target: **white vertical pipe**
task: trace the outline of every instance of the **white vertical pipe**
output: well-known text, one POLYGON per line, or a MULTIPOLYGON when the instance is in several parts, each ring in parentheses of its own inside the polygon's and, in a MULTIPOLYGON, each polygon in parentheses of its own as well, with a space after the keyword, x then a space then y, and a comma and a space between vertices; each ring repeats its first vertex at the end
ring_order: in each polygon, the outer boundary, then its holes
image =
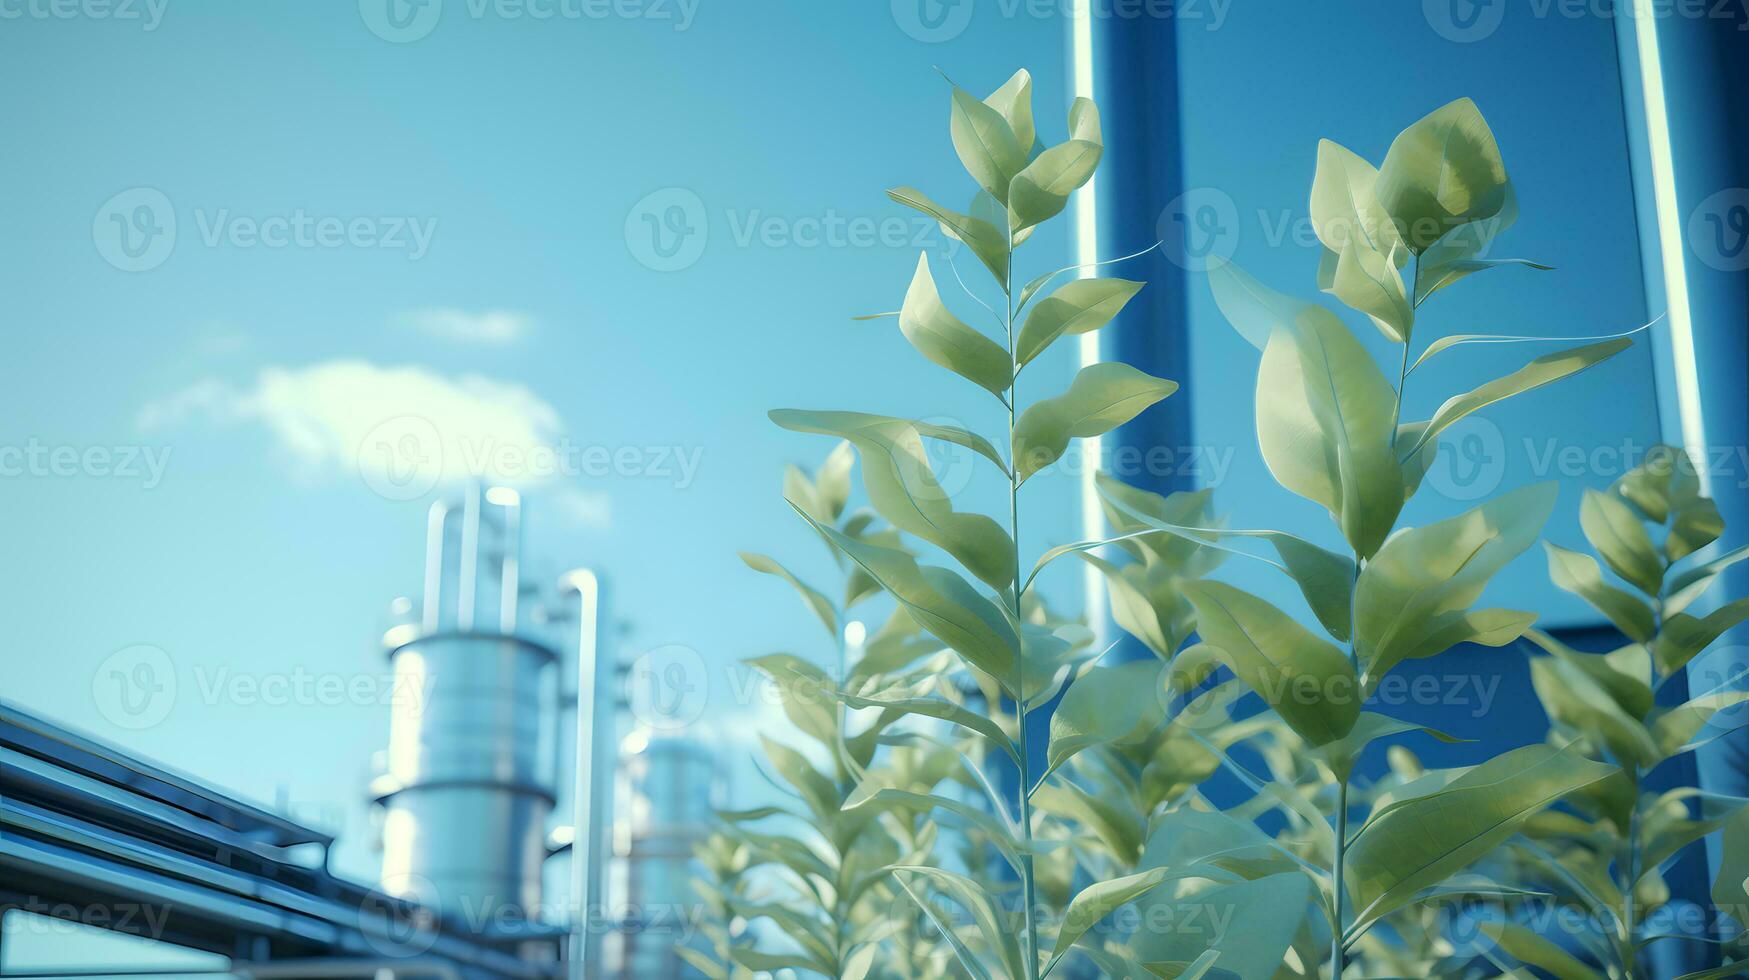
MULTIPOLYGON (((1071 67, 1074 96, 1092 99, 1095 93, 1093 27, 1090 0, 1074 0, 1074 10, 1071 20, 1071 67)), ((1102 457, 1103 439, 1095 437, 1080 442, 1082 470, 1080 492, 1082 540, 1097 540, 1104 537, 1104 523, 1094 478, 1102 457)), ((1074 244, 1076 265, 1090 265, 1098 261, 1097 187, 1098 178, 1096 174, 1076 198, 1074 212, 1074 244)), ((1095 631, 1098 645, 1103 646, 1106 602, 1105 584, 1101 575, 1092 565, 1084 564, 1084 615, 1089 626, 1095 631)), ((1099 332, 1084 333, 1079 339, 1079 360, 1082 368, 1100 361, 1099 332)))
POLYGON ((1704 464, 1707 442, 1701 404, 1688 289, 1685 247, 1674 172, 1673 154, 1657 29, 1659 20, 1653 0, 1634 0, 1633 20, 1644 104, 1650 171, 1663 276, 1668 325, 1682 441, 1700 465, 1696 467, 1703 494, 1712 495, 1709 467, 1704 464))
POLYGON ((576 669, 576 737, 573 803, 573 838, 571 851, 572 935, 568 966, 569 980, 587 980, 588 934, 596 898, 597 869, 593 868, 598 836, 594 808, 594 712, 597 669, 599 582, 593 570, 577 569, 565 574, 560 586, 574 589, 579 593, 578 646, 576 669))
POLYGON ((498 494, 505 511, 504 534, 504 553, 501 576, 500 593, 500 630, 506 635, 512 635, 516 632, 519 595, 522 497, 516 491, 505 488, 494 488, 494 493, 498 494))
POLYGON ((461 552, 458 593, 457 628, 464 632, 472 631, 474 625, 478 569, 481 510, 481 493, 477 484, 469 487, 464 497, 464 512, 461 536, 461 552))
POLYGON ((443 553, 445 533, 451 506, 442 500, 433 502, 428 513, 424 590, 421 614, 422 632, 427 635, 435 633, 439 626, 443 584, 443 553))

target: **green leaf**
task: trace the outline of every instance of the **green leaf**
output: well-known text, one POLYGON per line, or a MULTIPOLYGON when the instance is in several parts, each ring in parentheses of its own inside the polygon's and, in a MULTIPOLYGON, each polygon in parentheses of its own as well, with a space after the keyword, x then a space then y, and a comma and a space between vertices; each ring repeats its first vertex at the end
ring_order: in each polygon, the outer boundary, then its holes
POLYGON ((1307 306, 1290 329, 1276 329, 1265 349, 1257 381, 1257 427, 1263 458, 1277 481, 1292 492, 1326 506, 1357 554, 1370 558, 1389 533, 1403 504, 1403 474, 1391 447, 1397 394, 1371 357, 1335 315, 1320 306, 1307 306))
MULTIPOLYGON (((1476 258, 1459 258, 1435 265, 1429 265, 1424 259, 1418 279, 1418 295, 1424 298, 1473 274, 1497 268, 1516 266, 1539 271, 1551 271, 1555 267, 1523 258, 1480 259, 1476 258)), ((1426 354, 1419 360, 1426 360, 1426 354)))
POLYGON ((1219 950, 1208 950, 1191 962, 1176 961, 1148 963, 1144 967, 1150 975, 1167 980, 1240 980, 1239 975, 1215 966, 1222 955, 1219 950))
POLYGON ((1056 770, 1082 749, 1104 744, 1132 744, 1144 738, 1164 724, 1161 678, 1164 665, 1158 661, 1143 660, 1114 666, 1094 666, 1072 683, 1051 717, 1046 775, 1056 770))
POLYGON ((1562 343, 1602 341, 1628 338, 1649 329, 1652 324, 1648 323, 1632 330, 1613 334, 1577 337, 1569 336, 1479 334, 1450 335, 1435 339, 1409 367, 1408 373, 1413 374, 1421 365, 1440 353, 1460 346, 1538 343, 1562 343))
POLYGON ((1572 660, 1559 657, 1533 659, 1530 665, 1534 687, 1550 718, 1577 729, 1609 750, 1611 757, 1625 766, 1648 768, 1662 759, 1650 731, 1635 717, 1630 717, 1597 679, 1572 660))
POLYGON ((1353 152, 1329 140, 1320 140, 1310 205, 1310 213, 1317 236, 1328 252, 1340 254, 1352 243, 1386 258, 1395 255, 1403 243, 1395 223, 1379 202, 1375 192, 1378 170, 1353 152))
POLYGON ((1652 735, 1663 757, 1667 758, 1690 751, 1711 739, 1696 741, 1696 737, 1707 727, 1718 712, 1733 709, 1749 700, 1749 690, 1719 690, 1690 700, 1682 705, 1656 711, 1651 718, 1652 735))
POLYGON ((835 747, 839 733, 837 714, 832 697, 835 687, 831 679, 818 666, 788 654, 773 654, 747 660, 748 664, 766 674, 775 684, 787 717, 803 732, 830 747, 835 747))
POLYGON ((728 974, 723 967, 711 958, 710 954, 698 949, 684 946, 675 946, 675 953, 683 958, 686 962, 709 980, 727 980, 728 974))
POLYGON ((1714 879, 1711 895, 1716 909, 1732 916, 1740 926, 1749 927, 1749 807, 1739 807, 1725 823, 1720 836, 1721 854, 1719 867, 1714 879))
POLYGON ((948 569, 919 565, 910 554, 848 538, 835 530, 802 516, 880 583, 901 604, 918 625, 942 641, 972 665, 1000 679, 1012 677, 1019 652, 1018 633, 1005 611, 948 569))
POLYGON ((914 347, 928 359, 970 380, 1000 397, 1010 386, 1012 380, 1009 353, 996 343, 956 318, 943 304, 929 269, 927 255, 920 255, 914 277, 908 291, 899 317, 901 330, 914 347))
POLYGON ((1411 732, 1421 732, 1445 743, 1453 744, 1466 741, 1433 729, 1372 712, 1362 712, 1351 731, 1341 739, 1315 748, 1312 752, 1328 765, 1339 782, 1347 782, 1360 755, 1370 743, 1379 739, 1411 732))
POLYGON ((1641 464, 1619 478, 1612 489, 1637 507, 1653 521, 1660 524, 1668 522, 1672 511, 1699 497, 1699 481, 1691 459, 1683 449, 1663 444, 1652 446, 1641 464))
POLYGON ((1470 865, 1513 835, 1533 815, 1572 792, 1617 772, 1616 768, 1544 745, 1532 745, 1505 753, 1475 767, 1434 792, 1394 802, 1372 817, 1349 845, 1346 858, 1348 888, 1358 910, 1349 934, 1359 936, 1375 921, 1414 900, 1416 894, 1470 865))
POLYGON ((1222 582, 1185 583, 1184 593, 1196 609, 1199 632, 1204 642, 1296 732, 1313 745, 1325 745, 1350 733, 1359 715, 1361 700, 1353 665, 1338 647, 1314 635, 1267 602, 1222 582))
POLYGON ((939 222, 948 235, 966 244, 983 263, 1005 290, 1008 284, 1010 256, 1008 235, 987 221, 945 209, 914 188, 901 187, 887 191, 888 196, 897 203, 915 209, 939 222))
POLYGON ((1035 810, 1051 815, 1080 828, 1083 833, 1097 839, 1122 866, 1133 864, 1141 850, 1145 828, 1145 818, 1123 794, 1096 795, 1067 779, 1038 785, 1034 791, 1032 800, 1035 810))
POLYGON ((1593 547, 1617 574, 1649 596, 1660 596, 1665 566, 1640 518, 1619 497, 1588 489, 1584 494, 1580 510, 1581 529, 1593 547))
POLYGON ((1026 317, 1017 342, 1017 362, 1024 366, 1042 353, 1060 336, 1086 333, 1103 327, 1114 318, 1145 284, 1121 279, 1082 279, 1067 283, 1039 302, 1026 317))
POLYGON ((1653 709, 1654 693, 1651 685, 1650 666, 1643 647, 1630 646, 1611 654, 1595 654, 1576 651, 1538 629, 1528 632, 1528 638, 1556 659, 1569 663, 1589 676, 1606 694, 1609 700, 1620 707, 1631 719, 1642 719, 1653 709))
POLYGON ((998 111, 1007 123, 1022 151, 1030 155, 1037 141, 1032 102, 1032 77, 1026 69, 1017 70, 1004 85, 984 100, 985 104, 998 111))
POLYGON ((1296 871, 1299 866, 1277 841, 1265 834, 1253 823, 1220 811, 1208 812, 1186 807, 1167 811, 1155 818, 1141 860, 1141 866, 1174 868, 1188 875, 1221 882, 1256 879, 1279 873, 1296 871))
POLYGON ((909 714, 935 718, 952 723, 984 737, 995 747, 1003 751, 1018 762, 1018 755, 1009 736, 994 721, 963 706, 937 698, 907 697, 866 697, 840 692, 837 697, 851 707, 861 709, 875 708, 900 711, 909 714))
POLYGON ((922 878, 941 890, 970 913, 983 940, 996 956, 1009 977, 1018 978, 1026 975, 1023 969, 1023 956, 1013 928, 981 885, 969 878, 952 872, 925 866, 899 866, 892 869, 902 880, 922 878))
POLYGON ((1683 611, 1708 590, 1719 574, 1731 566, 1749 557, 1749 546, 1744 546, 1726 553, 1677 575, 1666 586, 1664 607, 1667 615, 1674 615, 1683 611))
POLYGON ((1579 373, 1631 346, 1633 342, 1627 338, 1619 338, 1541 356, 1517 371, 1484 384, 1468 392, 1453 397, 1444 402, 1428 422, 1419 441, 1400 458, 1409 459, 1426 443, 1463 418, 1485 407, 1579 373))
POLYGON ((1164 496, 1134 487, 1101 472, 1094 472, 1094 482, 1107 521, 1119 534, 1158 529, 1165 533, 1133 539, 1136 549, 1127 549, 1140 558, 1149 552, 1176 574, 1187 577, 1199 577, 1215 569, 1226 555, 1211 545, 1218 539, 1214 531, 1221 523, 1212 511, 1213 490, 1180 491, 1164 496), (1190 529, 1209 529, 1208 533, 1190 529))
POLYGON ((1211 289, 1218 308, 1243 339, 1260 351, 1265 350, 1273 333, 1278 329, 1294 330, 1296 321, 1315 305, 1275 291, 1248 274, 1234 262, 1228 261, 1208 271, 1211 289))
POLYGON ((1490 578, 1536 541, 1556 502, 1557 484, 1545 483, 1518 489, 1454 518, 1395 534, 1361 572, 1355 594, 1357 652, 1368 691, 1393 667, 1404 660, 1434 656, 1465 639, 1497 645, 1516 639, 1535 617, 1506 610, 1471 611, 1490 578))
POLYGON ((1557 980, 1601 980, 1605 975, 1587 966, 1550 941, 1526 927, 1510 921, 1481 921, 1480 928, 1508 954, 1524 964, 1544 971, 1557 980))
POLYGON ((1401 276, 1389 258, 1356 241, 1352 241, 1340 252, 1330 291, 1351 308, 1368 315, 1383 334, 1394 343, 1407 344, 1411 336, 1416 315, 1401 276))
POLYGON ((1007 199, 1010 227, 1018 231, 1031 228, 1061 213, 1073 192, 1085 185, 1097 169, 1104 151, 1098 110, 1090 100, 1078 98, 1072 106, 1069 117, 1070 139, 1043 152, 1012 180, 1007 199))
POLYGON ((880 944, 873 942, 869 942, 855 948, 845 960, 844 967, 840 980, 866 980, 873 968, 876 957, 881 951, 880 944))
POLYGON ((863 482, 872 506, 898 529, 940 546, 979 578, 998 590, 1012 585, 1015 575, 1013 544, 1006 531, 992 519, 980 514, 956 513, 949 498, 936 481, 919 429, 905 420, 856 413, 777 410, 769 414, 776 424, 792 431, 831 435, 851 441, 861 453, 863 482))
POLYGON ((998 850, 1016 874, 1022 873, 1022 859, 1015 840, 1007 828, 987 810, 956 799, 930 794, 912 792, 871 781, 859 786, 844 803, 845 811, 871 807, 876 812, 895 810, 926 812, 938 809, 951 813, 979 830, 998 850))
POLYGON ((1507 177, 1495 138, 1473 101, 1466 98, 1447 104, 1407 128, 1394 140, 1379 171, 1374 191, 1381 206, 1394 218, 1408 246, 1417 253, 1424 251, 1457 226, 1499 215, 1507 200, 1507 177))
POLYGON ((1568 550, 1545 541, 1551 579, 1561 589, 1582 598, 1603 614, 1630 639, 1642 643, 1650 640, 1656 630, 1652 609, 1638 598, 1605 582, 1599 564, 1588 555, 1568 550))
POLYGON ((1311 880, 1301 873, 1289 873, 1202 890, 1178 898, 1156 893, 1139 901, 1140 922, 1170 922, 1170 928, 1143 930, 1130 941, 1138 959, 1147 964, 1195 963, 1210 950, 1219 954, 1219 966, 1210 976, 1246 978, 1267 978, 1279 976, 1287 951, 1305 925, 1308 911, 1316 901, 1311 880))
POLYGON ((1678 508, 1669 533, 1664 543, 1665 556, 1672 562, 1678 561, 1716 541, 1722 534, 1725 527, 1723 519, 1714 501, 1706 498, 1696 498, 1685 503, 1678 508))
POLYGON ((1154 378, 1122 362, 1104 362, 1082 368, 1065 394, 1034 404, 1023 413, 1015 426, 1013 451, 1014 471, 1021 481, 1059 459, 1072 439, 1099 436, 1125 423, 1178 389, 1175 382, 1154 378))
POLYGON ((965 169, 981 187, 1000 201, 1006 202, 1010 180, 1026 166, 1026 147, 1022 147, 1002 113, 957 87, 953 89, 950 131, 954 147, 965 169))
POLYGON ((973 980, 992 980, 991 975, 974 952, 968 948, 952 924, 943 920, 938 910, 915 891, 901 876, 897 881, 902 890, 932 923, 953 951, 957 961, 973 980))
POLYGON ((1191 624, 1177 615, 1176 584, 1168 578, 1150 576, 1145 566, 1133 564, 1121 567, 1083 550, 1078 556, 1098 570, 1106 580, 1113 618, 1119 627, 1142 642, 1161 659, 1170 659, 1192 630, 1191 624))
POLYGON ((1667 617, 1663 629, 1652 645, 1653 654, 1662 669, 1667 672, 1673 672, 1691 661, 1728 630, 1749 619, 1749 598, 1737 600, 1721 607, 1704 617, 1698 619, 1683 613, 1667 617))
POLYGON ((779 775, 799 793, 806 804, 823 820, 839 810, 837 791, 832 781, 820 773, 796 750, 761 735, 760 739, 766 754, 779 775))
POLYGON ((1076 895, 1067 909, 1044 974, 1048 976, 1075 943, 1090 929, 1112 912, 1154 889, 1172 875, 1166 868, 1154 868, 1142 872, 1092 884, 1076 895))
POLYGON ((1347 640, 1350 629, 1350 599, 1355 567, 1352 559, 1320 548, 1285 532, 1194 527, 1170 523, 1159 515, 1167 512, 1157 506, 1144 510, 1151 497, 1163 504, 1168 502, 1155 495, 1137 490, 1100 474, 1095 482, 1114 526, 1135 526, 1156 529, 1197 546, 1196 542, 1203 538, 1240 537, 1262 539, 1273 547, 1282 560, 1280 568, 1292 578, 1321 624, 1338 640, 1347 640))
POLYGON ((753 570, 777 577, 789 583, 800 595, 804 602, 817 617, 830 635, 836 639, 839 633, 838 615, 832 601, 822 593, 803 582, 782 565, 770 557, 756 553, 740 552, 739 557, 753 570))
POLYGON ((737 946, 731 949, 730 954, 736 964, 747 969, 762 971, 772 971, 784 969, 796 969, 828 975, 835 973, 833 964, 816 961, 809 957, 793 954, 770 954, 746 947, 737 946))

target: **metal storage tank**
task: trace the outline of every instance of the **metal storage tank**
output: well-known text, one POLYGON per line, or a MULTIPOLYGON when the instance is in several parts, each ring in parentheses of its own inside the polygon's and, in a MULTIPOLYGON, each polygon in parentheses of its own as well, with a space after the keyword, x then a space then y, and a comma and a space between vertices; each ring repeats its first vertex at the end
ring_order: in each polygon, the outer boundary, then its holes
POLYGON ((483 929, 540 918, 542 867, 549 853, 547 827, 556 802, 552 776, 557 652, 543 642, 518 633, 521 500, 514 490, 474 488, 458 504, 439 500, 429 513, 424 591, 418 621, 391 629, 385 636, 396 692, 384 769, 371 788, 384 810, 381 887, 483 929))

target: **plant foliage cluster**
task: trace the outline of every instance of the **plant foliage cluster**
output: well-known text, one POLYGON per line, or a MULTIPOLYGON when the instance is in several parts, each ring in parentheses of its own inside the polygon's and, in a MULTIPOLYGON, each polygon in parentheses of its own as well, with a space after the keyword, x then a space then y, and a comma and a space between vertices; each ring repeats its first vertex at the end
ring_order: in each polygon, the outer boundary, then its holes
POLYGON ((1055 343, 1108 325, 1144 285, 1073 268, 1023 280, 1019 250, 1093 175, 1104 149, 1098 110, 1085 99, 1070 107, 1066 140, 1046 145, 1033 116, 1030 77, 1022 71, 986 99, 952 88, 950 139, 978 192, 963 213, 906 186, 889 197, 934 219, 984 266, 998 299, 982 305, 1000 330, 994 338, 950 309, 928 256, 921 257, 896 318, 899 333, 927 360, 985 391, 1003 434, 846 411, 773 411, 778 426, 838 441, 816 473, 787 472, 783 497, 832 555, 842 580, 823 591, 761 554, 742 558, 795 588, 837 653, 833 666, 783 654, 750 662, 776 685, 804 748, 767 740, 765 767, 787 804, 730 814, 701 854, 711 947, 685 953, 707 976, 742 977, 779 970, 843 978, 1241 977, 1640 977, 1650 944, 1711 941, 1727 966, 1691 978, 1741 976, 1749 949, 1730 936, 1749 902, 1749 808, 1695 789, 1650 792, 1648 774, 1727 728, 1746 696, 1736 678, 1679 704, 1659 695, 1713 641, 1749 616, 1749 599, 1698 612, 1720 571, 1749 552, 1713 547, 1725 529, 1684 452, 1660 446, 1639 468, 1579 503, 1584 549, 1544 542, 1551 581, 1594 606, 1623 636, 1613 653, 1578 652, 1535 628, 1536 611, 1479 605, 1491 578, 1538 543, 1558 502, 1554 484, 1526 486, 1421 527, 1401 521, 1449 428, 1476 411, 1575 375, 1629 347, 1630 336, 1587 339, 1443 401, 1428 419, 1404 418, 1404 390, 1472 344, 1553 342, 1554 338, 1430 334, 1418 323, 1425 303, 1468 276, 1529 261, 1485 257, 1519 212, 1493 132, 1468 99, 1446 105, 1401 132, 1378 167, 1331 141, 1320 145, 1309 207, 1323 248, 1317 285, 1381 331, 1397 356, 1387 372, 1331 307, 1279 294, 1229 263, 1210 274, 1221 311, 1258 351, 1256 429, 1263 460, 1280 486, 1328 511, 1337 550, 1281 530, 1233 527, 1208 490, 1161 496, 1100 475, 1096 488, 1113 536, 1023 555, 1024 484, 1081 440, 1106 434, 1174 393, 1177 385, 1118 362, 1084 366, 1063 392, 1022 391, 1022 371, 1055 343), (1453 769, 1424 769, 1404 743, 1451 736, 1373 708, 1381 681, 1407 661, 1437 658, 1463 643, 1526 658, 1551 724, 1546 740, 1453 769), (1110 663, 1086 626, 1053 614, 1035 589, 1040 570, 1066 558, 1088 563, 1106 580, 1114 621, 1154 656, 1110 663), (1714 934, 1678 936, 1656 925, 1671 898, 1659 871, 1714 831, 1723 837, 1714 934), (959 511, 930 466, 931 440, 972 452, 1006 486, 1006 513, 959 511), (1219 580, 1223 561, 1270 565, 1304 604, 1291 610, 1219 580), (846 625, 864 603, 891 613, 847 664, 846 625), (1220 804, 1204 791, 1220 773, 1246 795, 1220 804), (1383 776, 1356 775, 1369 749, 1387 757, 1383 776), (850 506, 857 472, 867 509, 850 506))

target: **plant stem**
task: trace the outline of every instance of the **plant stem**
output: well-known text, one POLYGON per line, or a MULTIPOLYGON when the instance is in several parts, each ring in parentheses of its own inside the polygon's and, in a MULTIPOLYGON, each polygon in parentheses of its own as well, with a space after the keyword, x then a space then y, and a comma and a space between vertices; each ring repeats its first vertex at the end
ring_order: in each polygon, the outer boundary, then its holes
POLYGON ((1340 980, 1345 967, 1345 953, 1343 949, 1345 897, 1344 861, 1347 842, 1348 802, 1348 782, 1344 779, 1338 783, 1338 798, 1336 818, 1335 853, 1333 865, 1334 925, 1332 929, 1331 958, 1332 965, 1331 980, 1340 980))
MULTIPOLYGON (((1023 652, 1017 651, 1016 674, 1016 701, 1019 771, 1018 797, 1023 846, 1021 871, 1025 928, 1026 980, 1039 980, 1038 935, 1036 917, 1036 877, 1034 869, 1032 811, 1030 800, 1032 785, 1028 730, 1028 708, 1025 695, 1025 662, 1023 652)), ((1008 245, 1007 272, 1003 286, 1006 302, 1005 328, 1011 360, 1011 374, 1007 402, 1009 445, 1013 457, 1019 366, 1016 359, 1014 329, 1015 311, 1012 287, 1014 241, 1010 231, 1008 245)), ((1018 635, 1021 618, 1020 541, 1018 497, 1020 475, 1018 457, 1010 462, 1009 486, 1010 531, 1013 541, 1015 569, 1011 603, 1018 635)))
POLYGON ((1627 980, 1635 980, 1637 965, 1634 944, 1637 914, 1635 894, 1641 870, 1639 783, 1640 777, 1637 765, 1625 769, 1633 786, 1634 800, 1629 819, 1628 836, 1628 856, 1626 878, 1623 889, 1624 914, 1622 924, 1623 937, 1622 958, 1627 980))

